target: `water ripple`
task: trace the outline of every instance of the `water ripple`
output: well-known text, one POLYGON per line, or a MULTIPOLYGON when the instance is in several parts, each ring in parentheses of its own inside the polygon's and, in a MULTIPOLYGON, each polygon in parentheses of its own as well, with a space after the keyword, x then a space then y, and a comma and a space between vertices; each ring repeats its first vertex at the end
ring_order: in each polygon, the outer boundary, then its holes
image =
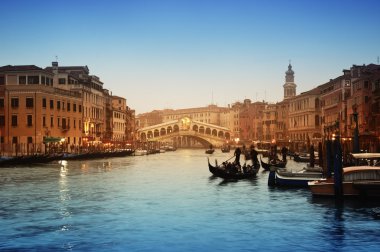
MULTIPOLYGON (((155 155, 88 161, 57 162, 41 166, 6 168, 0 169, 0 224, 2 228, 0 235, 0 250, 51 251, 252 251, 260 250, 283 251, 293 250, 298 251, 372 251, 380 250, 380 203, 375 201, 368 202, 352 201, 348 200, 340 203, 330 199, 313 198, 307 189, 295 189, 271 188, 267 186, 268 173, 259 171, 257 179, 237 181, 227 181, 211 176, 208 170, 206 156, 202 150, 177 150, 179 151, 155 155)), ((212 156, 220 161, 228 159, 231 155, 216 152, 212 156)), ((295 170, 301 169, 303 165, 290 160, 288 166, 295 170)))

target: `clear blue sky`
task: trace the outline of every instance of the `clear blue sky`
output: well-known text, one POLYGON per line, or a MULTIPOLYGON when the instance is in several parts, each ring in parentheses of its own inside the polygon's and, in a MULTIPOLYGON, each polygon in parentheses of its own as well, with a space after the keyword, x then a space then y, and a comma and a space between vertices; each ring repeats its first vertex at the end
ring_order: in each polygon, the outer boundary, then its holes
POLYGON ((0 2, 0 65, 19 65, 32 64, 42 67, 49 66, 57 55, 60 65, 88 65, 90 73, 100 77, 105 87, 115 94, 126 98, 129 106, 139 113, 150 111, 154 109, 199 107, 210 104, 213 96, 214 103, 223 106, 247 98, 274 102, 282 100, 284 79, 289 59, 293 66, 298 93, 308 90, 340 75, 344 69, 356 64, 377 63, 377 58, 380 54, 380 0, 351 1, 327 0, 310 1, 306 0, 279 1, 207 0, 157 0, 93 1, 88 0, 42 1, 13 0, 0 2))

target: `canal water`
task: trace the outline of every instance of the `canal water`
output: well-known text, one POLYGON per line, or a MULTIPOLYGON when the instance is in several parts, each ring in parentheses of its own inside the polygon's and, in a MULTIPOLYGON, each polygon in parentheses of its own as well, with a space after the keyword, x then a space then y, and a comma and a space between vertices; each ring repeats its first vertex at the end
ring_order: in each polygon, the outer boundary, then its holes
MULTIPOLYGON (((313 198, 308 189, 294 189, 272 188, 267 187, 268 173, 260 170, 256 179, 227 182, 211 176, 208 170, 207 157, 203 150, 179 150, 155 155, 83 161, 58 162, 36 166, 24 167, 0 168, 0 251, 271 251, 380 251, 380 219, 375 213, 380 211, 380 203, 376 201, 347 200, 340 204, 331 199, 313 198)), ((231 157, 232 153, 222 153, 218 149, 211 157, 212 162, 217 159, 221 162, 231 157)), ((290 160, 287 167, 294 170, 302 168, 302 164, 298 164, 290 160)))

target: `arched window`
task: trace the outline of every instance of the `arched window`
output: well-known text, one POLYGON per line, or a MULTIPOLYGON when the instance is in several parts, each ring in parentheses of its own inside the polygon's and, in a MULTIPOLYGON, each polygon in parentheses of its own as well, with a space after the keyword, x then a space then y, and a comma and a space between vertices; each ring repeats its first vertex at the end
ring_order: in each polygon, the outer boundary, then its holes
POLYGON ((173 132, 179 132, 179 126, 178 125, 174 125, 173 130, 173 132))
POLYGON ((166 135, 166 129, 165 128, 161 128, 160 132, 160 136, 166 135))
POLYGON ((159 135, 159 130, 157 129, 155 130, 154 131, 154 137, 158 137, 159 135))
POLYGON ((173 132, 173 130, 171 126, 168 126, 167 129, 167 134, 169 134, 173 132))
POLYGON ((205 132, 205 130, 203 126, 200 126, 199 129, 199 133, 200 133, 204 134, 205 132))

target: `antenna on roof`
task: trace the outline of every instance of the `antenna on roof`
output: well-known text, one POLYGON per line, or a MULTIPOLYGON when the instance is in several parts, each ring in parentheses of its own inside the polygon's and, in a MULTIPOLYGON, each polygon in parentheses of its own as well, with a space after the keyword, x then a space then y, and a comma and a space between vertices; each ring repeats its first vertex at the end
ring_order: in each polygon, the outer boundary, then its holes
POLYGON ((212 100, 211 105, 214 105, 213 94, 213 90, 212 92, 212 100))
POLYGON ((378 55, 377 58, 377 64, 379 64, 379 60, 380 60, 378 55))
POLYGON ((264 92, 264 100, 266 100, 266 89, 264 92))

